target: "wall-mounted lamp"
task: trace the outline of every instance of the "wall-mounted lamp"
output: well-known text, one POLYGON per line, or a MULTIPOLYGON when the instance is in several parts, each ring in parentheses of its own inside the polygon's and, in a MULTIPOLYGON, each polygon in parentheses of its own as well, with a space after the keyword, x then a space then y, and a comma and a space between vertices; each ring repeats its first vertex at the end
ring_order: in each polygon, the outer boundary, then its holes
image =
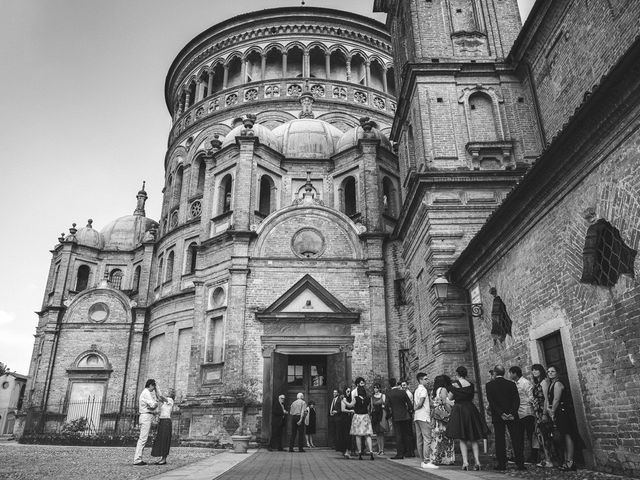
MULTIPOLYGON (((433 284, 437 300, 440 304, 444 304, 446 302, 448 295, 449 283, 443 275, 438 275, 433 284)), ((472 317, 481 317, 483 313, 482 303, 449 303, 448 301, 446 305, 462 307, 466 310, 470 311, 472 317)))

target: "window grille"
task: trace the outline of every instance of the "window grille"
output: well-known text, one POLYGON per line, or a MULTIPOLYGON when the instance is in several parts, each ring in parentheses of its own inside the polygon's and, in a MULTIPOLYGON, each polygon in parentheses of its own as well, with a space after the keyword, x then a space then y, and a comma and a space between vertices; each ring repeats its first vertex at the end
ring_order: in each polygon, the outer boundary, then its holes
POLYGON ((400 349, 399 352, 399 361, 400 379, 405 380, 409 377, 410 369, 409 349, 400 349))
POLYGON ((120 289, 121 287, 122 280, 123 276, 124 276, 122 271, 118 269, 114 269, 110 274, 109 281, 110 286, 115 289, 120 289))
POLYGON ((590 226, 587 231, 583 253, 583 270, 581 282, 596 285, 611 287, 616 284, 620 275, 625 274, 634 275, 633 268, 637 251, 627 246, 624 242, 618 229, 614 227, 604 219, 600 219, 590 226))

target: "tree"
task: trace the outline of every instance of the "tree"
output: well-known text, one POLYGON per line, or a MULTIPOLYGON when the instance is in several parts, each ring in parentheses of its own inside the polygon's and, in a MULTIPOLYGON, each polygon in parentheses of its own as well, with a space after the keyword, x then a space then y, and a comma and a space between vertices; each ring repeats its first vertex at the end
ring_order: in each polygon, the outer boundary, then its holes
POLYGON ((0 362, 0 376, 9 373, 10 371, 9 366, 2 362, 0 362))

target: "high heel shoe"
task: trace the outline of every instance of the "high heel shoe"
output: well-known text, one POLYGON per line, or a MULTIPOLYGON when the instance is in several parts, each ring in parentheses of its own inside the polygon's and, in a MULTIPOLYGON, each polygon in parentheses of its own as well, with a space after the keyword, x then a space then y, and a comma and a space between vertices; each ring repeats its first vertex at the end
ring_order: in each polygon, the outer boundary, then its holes
POLYGON ((462 468, 463 471, 468 471, 469 469, 469 468, 468 464, 464 465, 463 463, 462 468))
POLYGON ((481 469, 481 465, 479 464, 475 464, 473 468, 475 472, 476 471, 480 471, 481 469))
POLYGON ((362 455, 362 454, 360 451, 358 454, 358 458, 359 460, 363 460, 362 455))
POLYGON ((375 460, 374 453, 372 452, 370 452, 370 458, 371 460, 375 460))

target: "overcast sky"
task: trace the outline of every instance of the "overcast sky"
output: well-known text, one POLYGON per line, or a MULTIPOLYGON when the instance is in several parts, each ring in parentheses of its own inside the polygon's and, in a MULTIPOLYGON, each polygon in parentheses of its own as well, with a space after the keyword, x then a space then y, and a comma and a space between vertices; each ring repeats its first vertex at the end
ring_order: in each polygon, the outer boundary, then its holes
MULTIPOLYGON (((203 30, 234 15, 267 8, 301 5, 299 0, 248 0, 242 1, 194 0, 0 0, 0 141, 2 149, 0 179, 3 233, 0 237, 0 360, 19 372, 27 375, 37 318, 34 312, 40 309, 53 248, 61 231, 67 233, 73 221, 81 228, 90 217, 98 230, 117 217, 133 213, 136 194, 143 180, 147 180, 147 216, 157 220, 160 211, 164 156, 171 122, 164 101, 164 79, 172 60, 184 45, 203 30)), ((306 0, 307 5, 349 10, 384 21, 384 15, 371 13, 373 0, 306 0)), ((523 20, 534 0, 519 0, 523 20)))

